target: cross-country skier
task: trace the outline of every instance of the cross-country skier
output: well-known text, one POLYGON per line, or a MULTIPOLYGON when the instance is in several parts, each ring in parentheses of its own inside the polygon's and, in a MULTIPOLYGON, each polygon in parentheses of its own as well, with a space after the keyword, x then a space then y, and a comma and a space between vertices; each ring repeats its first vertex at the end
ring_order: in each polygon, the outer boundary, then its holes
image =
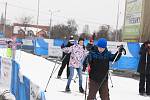
POLYGON ((79 77, 79 91, 82 93, 84 93, 84 89, 82 87, 82 64, 83 60, 87 53, 87 51, 84 46, 84 40, 83 38, 79 38, 78 43, 79 44, 74 44, 73 46, 64 48, 63 47, 63 51, 67 53, 71 53, 70 58, 69 65, 70 71, 70 75, 68 79, 65 91, 68 92, 70 91, 70 87, 71 81, 74 75, 74 69, 76 69, 79 77))
POLYGON ((94 41, 93 38, 90 38, 89 42, 86 47, 87 50, 90 51, 94 45, 94 41))
MULTIPOLYGON (((67 64, 67 80, 68 78, 70 73, 69 69, 69 65, 70 55, 72 53, 67 53, 63 52, 62 59, 62 64, 58 72, 57 78, 59 78, 57 79, 61 78, 62 73, 64 69, 66 66, 67 64)), ((74 45, 74 41, 75 41, 73 38, 73 36, 70 36, 68 43, 66 45, 66 40, 65 43, 62 44, 61 48, 63 49, 65 47, 69 47, 73 45, 74 45)))
POLYGON ((89 79, 90 77, 89 86, 89 93, 87 99, 88 100, 95 100, 96 94, 99 91, 100 96, 101 100, 110 100, 109 96, 108 81, 109 62, 109 61, 113 61, 117 55, 117 57, 116 62, 120 58, 122 54, 121 52, 122 52, 124 48, 120 48, 119 51, 118 51, 114 54, 112 54, 108 51, 106 45, 107 47, 107 40, 104 38, 100 38, 97 43, 97 48, 96 48, 90 52, 89 51, 88 57, 88 61, 90 68, 89 79))
POLYGON ((147 42, 143 42, 145 43, 141 45, 143 46, 141 46, 139 54, 140 54, 140 58, 138 68, 138 70, 137 70, 140 74, 139 89, 139 94, 141 95, 145 95, 143 94, 147 93, 145 94, 150 96, 150 41, 145 41, 147 42), (146 83, 146 88, 145 85, 145 81, 146 83))
MULTIPOLYGON (((86 49, 89 51, 95 50, 93 49, 97 46, 94 44, 94 41, 92 37, 91 37, 88 44, 87 43, 86 49)), ((83 62, 83 72, 85 72, 86 68, 88 65, 87 61, 87 57, 86 56, 83 62)))

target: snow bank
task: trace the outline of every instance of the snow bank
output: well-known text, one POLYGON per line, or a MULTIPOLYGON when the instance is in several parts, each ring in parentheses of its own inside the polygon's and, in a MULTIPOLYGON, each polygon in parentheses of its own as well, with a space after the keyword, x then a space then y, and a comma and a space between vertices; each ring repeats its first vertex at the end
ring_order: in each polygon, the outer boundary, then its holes
MULTIPOLYGON (((54 67, 55 63, 53 62, 51 62, 41 57, 40 57, 30 54, 23 52, 21 52, 20 55, 20 59, 17 59, 21 67, 21 72, 30 79, 36 84, 38 85, 44 90, 50 75, 51 75, 52 70, 54 67)), ((110 94, 110 99, 113 100, 149 100, 150 98, 150 97, 145 97, 138 95, 138 87, 139 81, 134 79, 121 77, 116 76, 112 76, 112 79, 114 87, 112 88, 111 89, 111 84, 109 84, 110 94)), ((56 100, 61 100, 59 99, 68 100, 83 100, 84 98, 84 94, 82 94, 78 93, 78 79, 76 83, 74 83, 73 80, 70 87, 72 91, 72 93, 69 93, 71 94, 60 92, 65 90, 66 83, 67 83, 66 75, 66 71, 65 69, 62 75, 62 77, 64 79, 56 79, 56 78, 58 71, 59 68, 58 68, 54 74, 53 75, 48 86, 47 91, 45 94, 47 100, 51 100, 52 98, 56 100)), ((86 77, 87 76, 83 75, 83 88, 85 85, 85 81, 86 77)), ((55 68, 59 67, 61 67, 57 63, 55 68)), ((75 74, 76 76, 76 71, 75 74)), ((99 98, 98 100, 100 100, 99 98)), ((19 53, 18 54, 19 56, 19 53)), ((98 98, 98 95, 97 96, 98 98)))

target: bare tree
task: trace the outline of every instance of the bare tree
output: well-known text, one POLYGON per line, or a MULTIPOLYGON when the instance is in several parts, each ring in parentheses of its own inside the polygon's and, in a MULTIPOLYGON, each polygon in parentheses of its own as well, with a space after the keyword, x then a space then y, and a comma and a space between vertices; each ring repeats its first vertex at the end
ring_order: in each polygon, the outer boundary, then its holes
POLYGON ((104 25, 100 26, 99 30, 97 32, 97 39, 99 38, 103 38, 101 37, 109 39, 108 35, 109 33, 110 26, 108 25, 104 25))
POLYGON ((25 25, 33 23, 32 22, 33 17, 31 16, 23 16, 19 18, 18 21, 20 24, 24 24, 25 25))
POLYGON ((67 21, 67 25, 63 24, 54 25, 52 28, 51 33, 51 38, 61 38, 68 37, 72 35, 76 36, 75 35, 77 34, 75 34, 77 31, 77 26, 78 26, 75 21, 76 20, 70 19, 67 21))
POLYGON ((83 33, 90 34, 90 30, 89 25, 84 25, 83 29, 83 33))
POLYGON ((69 19, 67 22, 69 31, 71 31, 68 33, 73 34, 75 34, 77 32, 77 28, 78 26, 75 21, 74 19, 69 19))
MULTIPOLYGON (((27 26, 28 27, 33 23, 32 19, 33 21, 33 17, 31 16, 23 16, 21 17, 16 19, 18 23, 23 25, 24 29, 22 30, 26 33, 25 34, 30 36, 31 35, 31 31, 27 30, 27 26)), ((33 33, 32 34, 33 36, 33 33)))

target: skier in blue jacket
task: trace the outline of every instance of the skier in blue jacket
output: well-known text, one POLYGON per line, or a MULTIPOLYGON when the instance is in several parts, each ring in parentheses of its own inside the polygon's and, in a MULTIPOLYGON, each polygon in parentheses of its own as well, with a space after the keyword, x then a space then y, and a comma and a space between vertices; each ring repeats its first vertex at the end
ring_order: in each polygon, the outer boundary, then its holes
POLYGON ((99 91, 100 96, 101 100, 110 100, 109 96, 108 81, 109 62, 109 61, 113 61, 117 55, 117 57, 116 62, 121 57, 122 53, 122 52, 124 48, 120 48, 115 54, 110 54, 112 53, 107 50, 107 40, 104 38, 100 38, 97 43, 97 47, 96 49, 91 51, 90 53, 89 51, 88 59, 88 63, 90 67, 90 71, 89 76, 90 80, 89 81, 89 93, 87 99, 88 100, 95 100, 96 94, 99 91))

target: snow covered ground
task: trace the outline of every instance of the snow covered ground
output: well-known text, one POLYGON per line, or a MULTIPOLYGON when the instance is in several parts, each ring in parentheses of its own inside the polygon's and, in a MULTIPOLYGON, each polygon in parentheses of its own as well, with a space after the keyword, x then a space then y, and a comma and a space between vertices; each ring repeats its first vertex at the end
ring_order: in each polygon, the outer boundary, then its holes
MULTIPOLYGON (((17 53, 16 60, 19 64, 20 63, 21 70, 19 70, 33 82, 41 87, 42 90, 44 91, 48 80, 53 68, 55 64, 54 62, 51 62, 41 57, 40 57, 30 54, 23 52, 18 51, 17 53)), ((112 100, 150 100, 150 97, 146 97, 138 95, 138 85, 139 81, 134 79, 121 77, 116 76, 112 76, 112 79, 114 87, 112 89, 111 86, 111 82, 109 82, 110 98, 112 100)), ((66 82, 67 84, 66 73, 66 68, 64 71, 62 77, 64 79, 56 79, 56 78, 58 71, 59 68, 58 68, 53 75, 48 86, 47 91, 45 94, 46 100, 68 100, 84 100, 84 94, 79 93, 78 86, 78 79, 76 83, 75 84, 73 80, 70 87, 72 91, 72 93, 66 93, 60 92, 65 90, 66 82)), ((83 87, 85 87, 86 77, 87 76, 83 75, 83 87)), ((57 64, 56 67, 56 68, 61 66, 57 64)), ((100 100, 100 98, 97 99, 100 100)), ((99 96, 98 94, 97 97, 99 96)), ((75 74, 76 76, 76 73, 75 74)))

